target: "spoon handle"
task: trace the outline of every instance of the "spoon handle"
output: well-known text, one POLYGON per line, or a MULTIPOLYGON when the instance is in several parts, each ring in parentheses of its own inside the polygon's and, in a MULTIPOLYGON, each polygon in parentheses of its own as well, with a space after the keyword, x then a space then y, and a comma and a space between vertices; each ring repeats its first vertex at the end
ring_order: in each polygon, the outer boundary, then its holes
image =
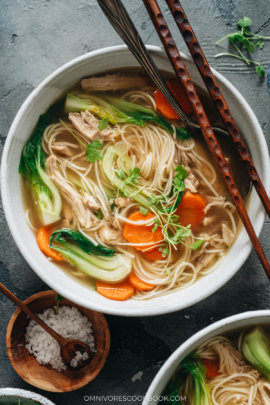
POLYGON ((17 306, 26 314, 45 330, 48 333, 58 342, 60 346, 62 346, 66 343, 66 339, 61 336, 47 325, 36 315, 21 301, 9 290, 1 283, 0 284, 0 292, 1 292, 11 301, 17 306))
POLYGON ((184 124, 191 128, 198 128, 199 126, 191 120, 179 104, 167 86, 160 73, 156 65, 147 50, 137 30, 134 25, 121 1, 117 0, 97 0, 100 6, 109 21, 116 31, 126 44, 135 57, 148 74, 157 87, 168 101, 184 124))

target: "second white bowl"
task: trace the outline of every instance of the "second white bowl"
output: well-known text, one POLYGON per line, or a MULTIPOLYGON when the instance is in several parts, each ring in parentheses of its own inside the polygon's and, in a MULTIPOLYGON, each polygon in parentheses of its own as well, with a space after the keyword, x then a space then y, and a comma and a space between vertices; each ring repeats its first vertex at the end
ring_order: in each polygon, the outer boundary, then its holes
POLYGON ((144 398, 142 405, 155 405, 159 402, 158 398, 161 396, 164 389, 174 374, 182 360, 189 354, 193 352, 200 345, 212 337, 234 331, 234 329, 251 327, 260 324, 270 324, 270 310, 260 310, 262 311, 247 312, 226 318, 207 327, 197 333, 185 342, 172 354, 159 371, 150 386, 144 398))

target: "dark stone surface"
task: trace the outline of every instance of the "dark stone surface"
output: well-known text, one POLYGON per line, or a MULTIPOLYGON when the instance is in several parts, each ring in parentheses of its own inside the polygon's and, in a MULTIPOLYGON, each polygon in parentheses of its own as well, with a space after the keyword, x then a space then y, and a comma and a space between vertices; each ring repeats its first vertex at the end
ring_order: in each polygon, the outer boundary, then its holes
MULTIPOLYGON (((243 311, 269 308, 270 298, 269 284, 254 251, 243 267, 233 279, 211 297, 192 307, 172 314, 148 318, 126 318, 106 316, 110 328, 112 341, 111 350, 107 363, 98 377, 86 387, 73 393, 57 394, 42 392, 27 384, 15 373, 8 359, 5 344, 5 335, 8 322, 14 310, 14 305, 0 295, 0 386, 31 389, 44 395, 59 405, 75 405, 84 404, 84 395, 144 395, 152 380, 162 364, 181 343, 199 330, 220 319, 243 311)), ((64 63, 84 53, 103 47, 123 43, 107 22, 95 0, 2 0, 0 20, 0 75, 0 147, 2 151, 7 134, 12 121, 22 103, 34 88, 49 74, 64 63)), ((195 1, 183 0, 183 6, 198 37, 209 62, 230 80, 242 94, 254 110, 265 133, 269 145, 270 140, 269 127, 270 122, 269 105, 265 88, 265 80, 258 77, 254 70, 236 59, 214 59, 214 55, 229 48, 225 40, 218 49, 213 44, 229 32, 235 32, 236 22, 245 15, 252 18, 254 31, 270 36, 270 21, 269 0, 199 0, 195 1)), ((35 293, 47 288, 25 262, 14 243, 7 226, 2 208, 0 206, 0 263, 1 281, 22 300, 35 293)), ((141 0, 125 1, 127 8, 146 43, 160 45, 159 40, 149 19, 141 0)), ((186 52, 186 48, 176 29, 164 0, 160 4, 176 38, 179 49, 186 52)), ((257 50, 253 59, 261 61, 266 69, 269 59, 270 43, 267 43, 264 50, 257 50)), ((267 220, 260 238, 270 260, 269 244, 270 225, 267 220)), ((119 400, 112 400, 113 404, 124 403, 119 400)), ((133 404, 141 403, 139 397, 133 404)))

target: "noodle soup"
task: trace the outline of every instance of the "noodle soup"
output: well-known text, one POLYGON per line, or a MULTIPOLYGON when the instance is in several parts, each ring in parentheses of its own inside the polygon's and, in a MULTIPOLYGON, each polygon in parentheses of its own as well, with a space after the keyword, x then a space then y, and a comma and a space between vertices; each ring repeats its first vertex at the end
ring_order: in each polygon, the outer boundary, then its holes
POLYGON ((251 328, 239 329, 229 334, 216 336, 209 339, 198 347, 194 352, 190 354, 181 362, 177 371, 165 389, 162 395, 166 397, 180 397, 182 405, 233 405, 237 404, 266 405, 270 403, 270 354, 269 325, 259 325, 251 328))
MULTIPOLYGON (((210 156, 201 134, 189 132, 177 118, 174 112, 141 71, 129 70, 83 80, 69 91, 67 95, 41 116, 34 133, 23 149, 20 170, 23 177, 23 195, 26 219, 33 232, 37 232, 37 242, 42 252, 51 260, 69 274, 107 298, 121 301, 128 299, 143 300, 162 296, 188 287, 217 268, 234 242, 238 231, 238 219, 225 186, 210 156)), ((225 143, 224 153, 242 192, 246 193, 247 183, 243 167, 234 149, 225 143)), ((166 76, 172 89, 187 112, 191 113, 190 106, 173 78, 166 76)), ((200 91, 212 123, 219 123, 216 110, 207 97, 200 91)))

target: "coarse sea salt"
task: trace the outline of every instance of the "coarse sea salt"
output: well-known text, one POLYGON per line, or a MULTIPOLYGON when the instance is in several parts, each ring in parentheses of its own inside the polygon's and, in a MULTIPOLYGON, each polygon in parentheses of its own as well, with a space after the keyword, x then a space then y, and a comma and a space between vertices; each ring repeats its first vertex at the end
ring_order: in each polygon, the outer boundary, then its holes
POLYGON ((89 357, 87 352, 80 353, 82 352, 78 351, 77 351, 75 356, 71 361, 70 365, 75 368, 76 368, 81 360, 84 361, 88 359, 89 357))
MULTIPOLYGON (((87 317, 82 315, 80 311, 75 307, 61 306, 58 310, 58 314, 56 314, 54 308, 45 309, 42 314, 37 314, 38 317, 46 323, 46 324, 65 338, 70 339, 77 339, 87 344, 92 352, 96 352, 95 346, 95 342, 93 334, 92 325, 87 317)), ((34 355, 38 363, 42 365, 50 365, 55 369, 59 371, 68 369, 61 357, 59 344, 42 328, 31 319, 26 329, 25 337, 26 341, 26 347, 29 352, 34 355)), ((81 360, 86 360, 89 355, 85 352, 83 353, 77 352, 71 364, 73 367, 77 367, 78 362, 81 360)))

